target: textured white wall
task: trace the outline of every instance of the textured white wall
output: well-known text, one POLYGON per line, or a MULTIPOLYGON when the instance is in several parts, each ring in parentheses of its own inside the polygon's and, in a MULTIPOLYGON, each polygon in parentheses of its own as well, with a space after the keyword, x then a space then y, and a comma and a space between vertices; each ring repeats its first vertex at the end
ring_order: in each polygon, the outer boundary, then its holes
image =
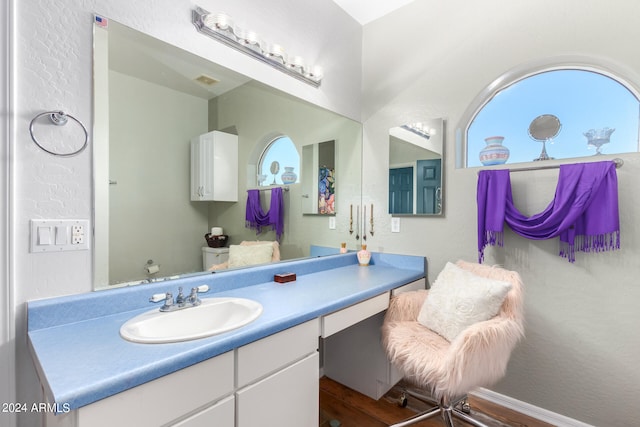
MULTIPOLYGON (((38 402, 42 400, 38 383, 26 345, 26 300, 90 291, 92 287, 92 251, 39 254, 29 254, 29 220, 40 218, 92 218, 91 148, 71 158, 56 158, 39 150, 29 139, 28 124, 37 113, 60 108, 79 118, 92 132, 92 43, 93 13, 98 13, 243 73, 248 76, 342 114, 360 119, 361 27, 332 2, 272 0, 268 2, 203 0, 196 4, 211 11, 225 10, 244 26, 252 26, 266 38, 279 42, 292 52, 296 52, 323 66, 326 76, 320 89, 313 88, 197 33, 191 22, 191 10, 195 2, 184 0, 127 1, 68 0, 52 6, 49 0, 11 1, 16 10, 16 71, 14 84, 17 103, 14 117, 16 136, 10 143, 14 154, 14 216, 10 226, 16 238, 11 249, 15 268, 10 289, 15 291, 18 401, 38 402)), ((38 413, 20 416, 19 425, 31 426, 40 424, 38 413)))
MULTIPOLYGON (((428 256, 432 281, 447 261, 459 259, 477 260, 475 198, 477 169, 454 169, 455 129, 476 95, 502 74, 528 63, 565 55, 591 57, 595 63, 605 63, 636 85, 640 85, 640 56, 632 54, 638 49, 640 4, 623 0, 605 2, 576 0, 527 2, 440 0, 414 3, 364 27, 363 84, 365 124, 363 193, 364 203, 386 204, 386 169, 389 127, 433 117, 446 117, 445 218, 401 218, 401 233, 390 233, 390 215, 378 215, 376 236, 369 241, 371 249, 428 256)), ((526 339, 514 352, 506 378, 494 388, 496 392, 596 426, 619 426, 640 425, 636 399, 640 392, 640 369, 634 361, 640 353, 640 336, 635 332, 640 321, 638 276, 640 193, 637 182, 640 171, 640 154, 627 154, 624 167, 618 171, 622 236, 622 249, 618 252, 578 255, 575 265, 557 256, 557 241, 534 242, 507 234, 504 249, 488 249, 486 262, 502 264, 521 273, 526 287, 526 339)), ((553 196, 558 170, 514 173, 513 186, 517 205, 530 214, 542 210, 553 196)))

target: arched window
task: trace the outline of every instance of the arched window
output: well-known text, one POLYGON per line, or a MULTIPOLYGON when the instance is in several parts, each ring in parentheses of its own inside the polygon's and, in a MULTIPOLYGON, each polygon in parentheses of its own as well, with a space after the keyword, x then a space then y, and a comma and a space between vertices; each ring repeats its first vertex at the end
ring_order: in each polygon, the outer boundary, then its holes
POLYGON ((276 185, 291 184, 299 182, 300 157, 295 145, 289 137, 284 135, 275 138, 266 146, 259 159, 258 164, 258 183, 260 186, 269 185, 276 185))
POLYGON ((572 68, 548 69, 502 85, 491 93, 485 92, 485 98, 468 123, 466 130, 466 167, 506 163, 508 164, 538 160, 571 158, 603 154, 613 154, 639 151, 639 121, 640 105, 637 92, 622 80, 605 73, 588 69, 572 68))

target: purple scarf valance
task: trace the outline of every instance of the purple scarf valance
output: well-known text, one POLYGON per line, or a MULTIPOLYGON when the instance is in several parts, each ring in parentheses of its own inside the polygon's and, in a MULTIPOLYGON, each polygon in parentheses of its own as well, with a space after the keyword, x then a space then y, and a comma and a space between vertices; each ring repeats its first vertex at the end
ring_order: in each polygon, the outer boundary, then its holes
POLYGON ((274 187, 271 190, 270 210, 266 213, 263 211, 260 200, 260 190, 254 189, 248 191, 246 210, 246 228, 256 229, 256 234, 260 234, 263 226, 271 226, 276 233, 277 240, 280 241, 284 228, 283 192, 281 187, 274 187))
POLYGON ((619 222, 617 176, 614 161, 561 165, 555 197, 545 210, 528 218, 518 211, 513 202, 509 170, 484 170, 479 173, 477 189, 478 223, 478 241, 479 263, 484 259, 484 248, 488 245, 496 245, 503 246, 503 229, 505 221, 514 232, 526 238, 540 240, 560 237, 560 254, 571 262, 575 262, 575 250, 586 252, 595 252, 620 249, 620 229, 619 222))

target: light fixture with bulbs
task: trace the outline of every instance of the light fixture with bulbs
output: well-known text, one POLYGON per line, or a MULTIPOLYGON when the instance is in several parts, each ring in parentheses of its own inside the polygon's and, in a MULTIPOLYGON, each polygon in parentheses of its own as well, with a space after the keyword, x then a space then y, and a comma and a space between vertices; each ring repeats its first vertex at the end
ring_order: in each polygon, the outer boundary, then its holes
POLYGON ((284 49, 281 45, 264 41, 254 32, 236 26, 230 16, 224 13, 211 13, 197 6, 192 12, 192 21, 198 31, 219 41, 226 45, 264 62, 281 71, 297 79, 305 82, 315 87, 319 87, 323 76, 321 68, 316 66, 312 67, 307 65, 301 56, 288 56, 284 49))
POLYGON ((413 124, 403 125, 401 127, 411 132, 427 139, 436 134, 437 132, 436 128, 428 128, 425 124, 421 123, 411 123, 413 124))

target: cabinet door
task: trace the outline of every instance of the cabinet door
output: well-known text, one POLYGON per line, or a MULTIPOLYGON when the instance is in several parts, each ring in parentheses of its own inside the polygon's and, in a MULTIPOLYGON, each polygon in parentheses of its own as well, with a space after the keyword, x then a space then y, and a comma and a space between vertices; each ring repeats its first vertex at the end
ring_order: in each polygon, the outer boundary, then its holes
POLYGON ((238 137, 235 135, 214 131, 214 144, 213 163, 210 168, 212 172, 206 177, 212 181, 212 200, 238 202, 238 137))
POLYGON ((239 390, 236 395, 237 404, 236 427, 276 426, 281 427, 292 427, 313 426, 318 424, 319 414, 319 354, 315 353, 256 383, 239 390))
POLYGON ((191 139, 191 188, 190 192, 192 201, 202 201, 211 199, 214 191, 209 183, 213 181, 212 168, 207 166, 207 159, 213 159, 213 138, 205 135, 191 139), (209 170, 211 172, 211 176, 206 175, 209 170))
POLYGON ((213 131, 191 139, 191 201, 238 201, 238 136, 222 132, 213 131))

